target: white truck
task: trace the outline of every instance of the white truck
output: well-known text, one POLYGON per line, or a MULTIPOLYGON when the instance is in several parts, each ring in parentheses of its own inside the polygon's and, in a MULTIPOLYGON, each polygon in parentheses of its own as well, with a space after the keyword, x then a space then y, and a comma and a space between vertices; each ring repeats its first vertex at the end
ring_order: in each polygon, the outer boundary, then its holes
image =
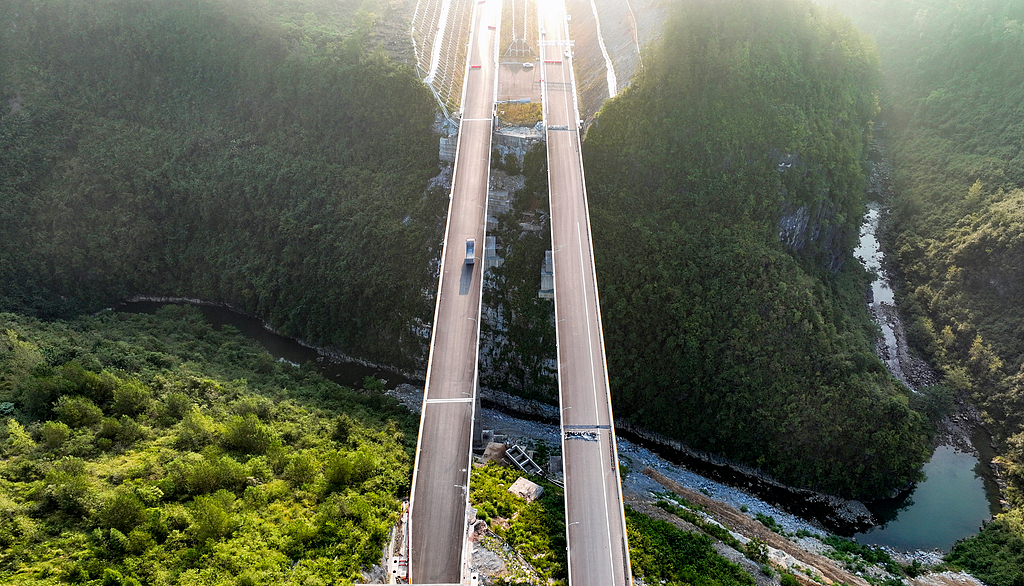
POLYGON ((475 239, 469 237, 466 241, 466 252, 465 263, 470 265, 474 264, 475 260, 475 239))

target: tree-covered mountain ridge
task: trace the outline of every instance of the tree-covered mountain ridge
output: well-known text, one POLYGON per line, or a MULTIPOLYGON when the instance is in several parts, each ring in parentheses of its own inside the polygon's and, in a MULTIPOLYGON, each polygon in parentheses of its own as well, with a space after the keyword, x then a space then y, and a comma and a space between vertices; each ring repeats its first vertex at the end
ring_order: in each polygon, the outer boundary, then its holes
MULTIPOLYGON (((5 156, 2 215, 10 236, 0 246, 0 286, 4 307, 53 316, 94 309, 135 294, 181 296, 227 302, 292 335, 357 356, 403 366, 423 363, 445 199, 442 190, 426 190, 438 164, 430 93, 411 74, 365 44, 374 18, 353 3, 174 3, 170 1, 86 4, 49 0, 9 3, 3 13, 4 66, 0 86, 21 108, 0 118, 5 156)), ((926 451, 927 423, 871 351, 872 328, 862 305, 864 271, 848 257, 863 208, 863 151, 877 94, 877 64, 870 46, 843 20, 801 1, 693 3, 682 6, 641 78, 603 111, 584 146, 616 412, 648 427, 769 472, 786 482, 848 496, 877 497, 915 478, 926 451)))
POLYGON ((851 255, 865 208, 866 147, 877 108, 880 76, 874 45, 838 13, 801 0, 690 2, 680 5, 665 26, 663 43, 644 59, 645 68, 628 89, 606 104, 585 137, 584 151, 615 415, 691 445, 761 469, 788 483, 860 498, 876 498, 917 479, 929 447, 931 427, 923 412, 931 400, 929 390, 914 395, 892 378, 873 351, 876 332, 863 303, 869 275, 851 255))
POLYGON ((988 523, 977 537, 958 543, 949 559, 971 571, 988 584, 1007 586, 1024 582, 1024 448, 1024 273, 1024 61, 1024 4, 1011 0, 972 0, 923 4, 904 1, 873 3, 837 2, 876 38, 885 74, 884 93, 896 187, 886 244, 897 280, 895 289, 901 310, 908 315, 908 340, 941 371, 944 385, 978 405, 1000 451, 996 462, 1008 484, 1005 494, 1011 508, 988 523))
POLYGON ((362 3, 297 0, 293 2, 81 2, 13 0, 0 7, 0 94, 19 106, 3 110, 0 126, 4 165, 0 171, 0 218, 6 236, 0 244, 0 298, 4 307, 51 317, 95 310, 137 294, 193 297, 226 303, 259 316, 283 332, 354 355, 403 366, 419 365, 425 354, 422 327, 431 318, 434 271, 446 203, 442 189, 427 189, 438 168, 432 96, 407 67, 395 64, 368 42, 377 16, 361 9, 362 3))

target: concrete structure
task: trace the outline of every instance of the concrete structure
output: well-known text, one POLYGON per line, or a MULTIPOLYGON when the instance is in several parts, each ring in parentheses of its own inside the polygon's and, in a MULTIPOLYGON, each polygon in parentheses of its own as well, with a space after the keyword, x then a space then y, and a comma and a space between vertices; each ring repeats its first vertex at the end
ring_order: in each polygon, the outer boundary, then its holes
POLYGON ((540 290, 538 294, 538 298, 549 299, 554 299, 555 295, 554 288, 553 259, 551 250, 546 250, 543 264, 541 270, 541 281, 540 290))
POLYGON ((542 475, 543 471, 540 466, 535 463, 525 449, 518 445, 511 445, 506 451, 505 458, 515 466, 524 472, 537 476, 542 475))
POLYGON ((548 156, 556 322, 569 573, 570 586, 622 586, 631 583, 628 550, 600 312, 578 126, 579 119, 571 57, 564 54, 570 45, 564 3, 558 0, 539 3, 540 14, 543 91, 548 156))
POLYGON ((500 20, 500 5, 496 2, 474 4, 470 47, 465 65, 460 129, 433 325, 409 511, 409 546, 408 569, 411 584, 469 583, 472 577, 467 575, 468 486, 476 408, 477 360, 482 282, 482 263, 465 263, 465 243, 469 238, 484 242, 493 102, 496 89, 496 60, 497 29, 487 28, 500 20))
MULTIPOLYGON (((564 3, 555 0, 540 4, 540 94, 544 101, 544 122, 538 126, 547 133, 552 246, 546 258, 555 302, 569 573, 570 586, 631 585, 630 569, 596 279, 578 129, 579 119, 571 61, 564 3)), ((407 569, 411 584, 473 584, 467 569, 468 485, 476 401, 482 266, 464 263, 466 238, 484 242, 494 101, 497 91, 497 37, 500 3, 482 1, 475 4, 464 73, 461 122, 430 351, 409 512, 407 569)), ((465 0, 427 0, 441 15, 466 6, 465 0)), ((433 58, 427 82, 432 83, 435 72, 452 70, 433 58)), ((537 465, 512 449, 511 459, 532 470, 537 465)), ((460 52, 446 49, 440 53, 446 59, 460 52)), ((436 45, 451 40, 438 33, 436 45)), ((437 21, 456 22, 459 18, 437 17, 437 21)), ((398 555, 394 570, 401 573, 401 559, 398 555)))
POLYGON ((484 266, 483 270, 486 271, 493 267, 498 267, 502 266, 504 259, 497 255, 497 244, 496 237, 492 236, 487 236, 485 240, 484 259, 484 266))
POLYGON ((540 498, 544 491, 543 487, 530 481, 524 477, 520 477, 509 487, 508 492, 520 497, 527 501, 528 503, 540 498))

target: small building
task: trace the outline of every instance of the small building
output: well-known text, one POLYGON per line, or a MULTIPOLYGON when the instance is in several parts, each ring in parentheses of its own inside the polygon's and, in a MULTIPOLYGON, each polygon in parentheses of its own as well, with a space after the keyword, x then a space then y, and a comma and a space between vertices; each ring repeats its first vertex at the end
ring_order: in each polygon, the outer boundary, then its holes
POLYGON ((559 476, 563 473, 562 464, 562 460, 561 456, 550 456, 548 462, 548 474, 551 476, 559 476))

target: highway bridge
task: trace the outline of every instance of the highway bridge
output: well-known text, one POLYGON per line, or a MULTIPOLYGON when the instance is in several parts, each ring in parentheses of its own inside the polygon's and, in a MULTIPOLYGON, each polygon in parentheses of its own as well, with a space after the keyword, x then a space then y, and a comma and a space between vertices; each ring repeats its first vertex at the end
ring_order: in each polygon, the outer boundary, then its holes
POLYGON ((461 121, 431 340, 409 511, 409 571, 412 584, 462 583, 467 557, 467 512, 477 380, 477 355, 482 285, 483 252, 493 106, 496 88, 497 25, 500 18, 500 2, 476 3, 464 76, 461 121), (466 243, 469 238, 480 244, 473 251, 479 262, 466 262, 466 243))
POLYGON ((548 158, 559 391, 561 412, 563 466, 565 473, 565 503, 570 585, 600 585, 619 586, 632 583, 630 567, 613 419, 606 364, 598 292, 578 126, 579 118, 565 6, 561 0, 539 3, 541 42, 542 89, 548 158))
MULTIPOLYGON (((616 448, 578 128, 578 113, 565 7, 561 0, 547 1, 540 4, 541 73, 548 152, 563 460, 565 472, 566 523, 570 585, 583 586, 632 584, 616 448)), ((467 500, 476 396, 478 343, 483 262, 466 263, 465 240, 484 241, 491 132, 497 77, 497 36, 500 29, 500 2, 479 0, 473 12, 464 76, 461 121, 430 350, 409 513, 409 577, 412 584, 468 584, 467 500)))

